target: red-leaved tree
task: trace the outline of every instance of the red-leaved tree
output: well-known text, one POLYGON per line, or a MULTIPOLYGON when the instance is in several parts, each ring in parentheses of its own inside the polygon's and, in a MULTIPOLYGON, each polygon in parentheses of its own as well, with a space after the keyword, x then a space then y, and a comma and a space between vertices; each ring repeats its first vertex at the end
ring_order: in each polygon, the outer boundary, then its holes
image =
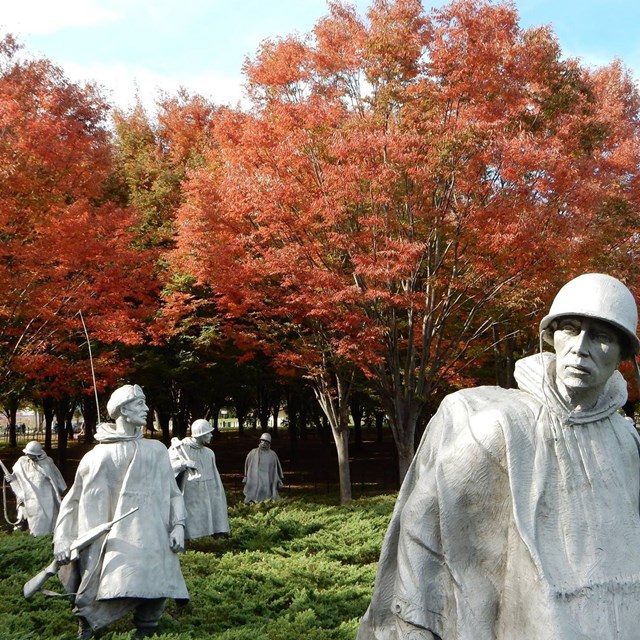
POLYGON ((231 330, 251 348, 266 344, 282 364, 305 370, 332 425, 340 463, 342 500, 349 500, 347 404, 354 366, 360 367, 374 383, 388 413, 398 450, 401 477, 413 457, 416 426, 423 420, 430 396, 444 382, 457 382, 498 323, 540 307, 559 283, 580 270, 605 268, 624 276, 635 251, 639 198, 638 96, 631 77, 618 62, 596 71, 564 58, 549 28, 520 29, 513 4, 461 0, 426 14, 418 0, 373 0, 366 22, 348 5, 330 2, 330 12, 307 37, 292 36, 264 43, 245 69, 253 108, 249 113, 221 112, 207 166, 192 173, 178 220, 178 248, 172 258, 175 268, 209 287, 231 330))
POLYGON ((100 390, 113 383, 126 366, 116 352, 116 345, 140 343, 148 316, 153 313, 153 292, 156 287, 149 264, 149 256, 132 247, 132 228, 137 220, 134 214, 109 200, 108 185, 113 169, 111 139, 107 126, 108 106, 93 85, 82 86, 69 81, 60 69, 47 60, 20 56, 20 48, 9 35, 0 41, 0 233, 0 382, 4 393, 18 392, 26 378, 39 385, 40 396, 92 396, 94 391, 87 343, 79 312, 83 314, 94 349, 96 376, 100 390))

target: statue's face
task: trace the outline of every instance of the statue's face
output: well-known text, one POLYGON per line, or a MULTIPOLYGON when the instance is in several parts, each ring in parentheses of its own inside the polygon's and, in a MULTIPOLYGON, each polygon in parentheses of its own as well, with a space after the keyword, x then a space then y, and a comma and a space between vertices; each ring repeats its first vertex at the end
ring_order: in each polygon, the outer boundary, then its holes
POLYGON ((562 317, 558 322, 558 328, 554 331, 553 338, 556 355, 556 376, 569 391, 601 390, 609 378, 617 368, 621 359, 622 347, 618 333, 610 324, 595 319, 578 316, 562 317))
POLYGON ((145 426, 148 412, 148 408, 145 401, 145 398, 139 396, 129 402, 120 409, 121 413, 128 423, 137 426, 145 426))
POLYGON ((212 438, 212 432, 208 432, 198 437, 203 444, 209 444, 212 438))
POLYGON ((267 450, 270 448, 270 444, 268 441, 264 440, 260 440, 259 443, 259 448, 262 450, 267 450))

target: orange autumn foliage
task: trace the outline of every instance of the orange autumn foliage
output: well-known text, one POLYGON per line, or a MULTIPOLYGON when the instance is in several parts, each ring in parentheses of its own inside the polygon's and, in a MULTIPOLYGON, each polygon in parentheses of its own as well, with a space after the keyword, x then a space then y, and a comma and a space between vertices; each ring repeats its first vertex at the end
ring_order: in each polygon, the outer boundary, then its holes
POLYGON ((232 332, 269 346, 278 359, 317 376, 346 363, 358 365, 374 383, 390 418, 403 471, 413 455, 415 429, 435 388, 459 376, 489 329, 508 315, 516 319, 545 304, 561 282, 583 270, 606 270, 623 277, 630 274, 638 227, 639 106, 637 90, 619 62, 594 71, 564 58, 550 28, 521 29, 513 4, 460 0, 426 14, 418 0, 373 0, 365 21, 350 6, 335 2, 311 34, 267 41, 245 68, 253 110, 219 112, 206 166, 192 171, 178 218, 177 250, 170 256, 175 269, 210 289, 232 332))
MULTIPOLYGON (((130 247, 133 212, 120 208, 106 198, 105 187, 112 169, 111 141, 105 122, 109 108, 93 85, 80 86, 69 81, 60 69, 46 60, 21 57, 19 45, 9 35, 0 41, 0 231, 2 238, 0 253, 0 378, 5 392, 10 391, 16 375, 44 382, 46 393, 59 394, 92 389, 88 352, 78 312, 83 311, 93 341, 107 345, 115 343, 134 344, 141 340, 145 318, 151 311, 152 281, 147 259, 130 247)), ((95 352, 98 375, 102 385, 112 384, 124 367, 109 347, 95 352)))

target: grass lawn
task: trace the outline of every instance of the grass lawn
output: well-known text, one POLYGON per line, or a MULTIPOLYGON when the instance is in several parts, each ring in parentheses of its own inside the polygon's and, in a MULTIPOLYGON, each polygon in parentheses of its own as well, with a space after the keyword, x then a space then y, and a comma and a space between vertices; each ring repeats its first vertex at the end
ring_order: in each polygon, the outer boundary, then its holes
MULTIPOLYGON (((249 506, 242 504, 240 495, 228 492, 231 535, 228 539, 203 539, 191 541, 180 561, 192 601, 180 610, 170 600, 160 626, 161 637, 167 640, 205 639, 234 640, 354 640, 359 620, 369 603, 382 540, 395 500, 395 494, 359 498, 347 507, 336 506, 337 496, 320 497, 316 494, 249 506)), ((51 536, 33 538, 25 533, 11 533, 4 528, 0 537, 0 640, 70 640, 76 637, 77 624, 67 599, 37 595, 29 603, 22 596, 23 584, 51 561, 51 536)), ((102 640, 125 640, 133 637, 131 620, 129 616, 102 631, 102 640)), ((51 578, 45 588, 62 591, 57 578, 51 578)))

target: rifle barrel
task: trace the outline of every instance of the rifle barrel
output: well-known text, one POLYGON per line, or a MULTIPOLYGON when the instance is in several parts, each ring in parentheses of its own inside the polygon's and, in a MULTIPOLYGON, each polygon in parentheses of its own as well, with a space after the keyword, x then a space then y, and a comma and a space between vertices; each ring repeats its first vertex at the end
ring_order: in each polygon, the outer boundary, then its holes
POLYGON ((5 475, 10 475, 11 473, 5 465, 1 459, 0 460, 0 465, 5 475))
POLYGON ((71 551, 81 550, 90 544, 104 533, 109 532, 114 524, 127 517, 139 509, 139 507, 134 507, 129 511, 110 521, 97 526, 89 530, 73 542, 70 548, 71 551))
MULTIPOLYGON (((78 539, 71 545, 72 559, 77 556, 77 552, 90 544, 101 535, 110 530, 115 523, 127 517, 139 509, 139 507, 135 507, 111 521, 98 526, 91 529, 78 539)), ((39 590, 40 592, 47 579, 57 573, 59 566, 58 560, 54 560, 46 567, 24 585, 23 590, 24 597, 29 601, 39 590)))

